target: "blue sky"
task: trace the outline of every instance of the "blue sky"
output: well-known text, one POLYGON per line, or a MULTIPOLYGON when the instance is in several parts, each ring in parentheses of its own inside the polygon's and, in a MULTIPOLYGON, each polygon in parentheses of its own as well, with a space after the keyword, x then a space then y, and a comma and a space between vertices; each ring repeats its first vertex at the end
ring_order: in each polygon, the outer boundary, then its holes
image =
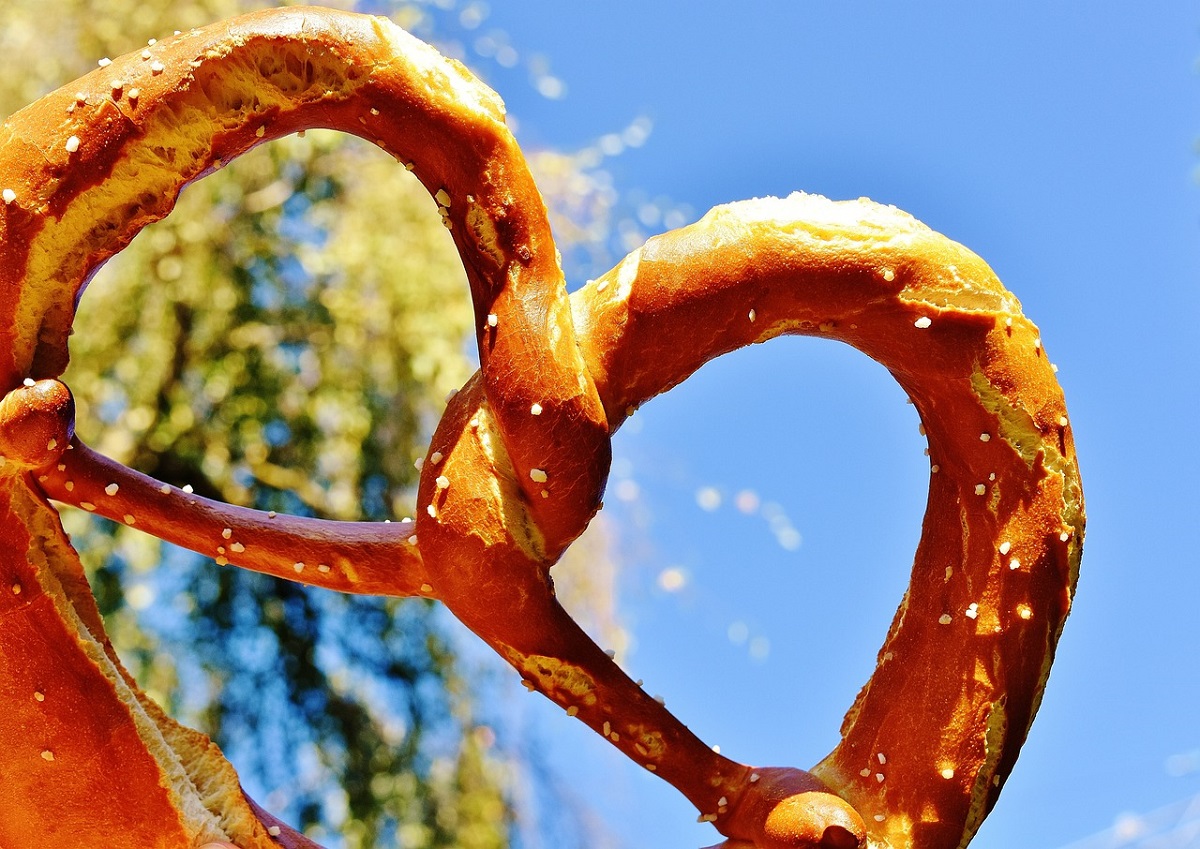
MULTIPOLYGON (((1059 368, 1075 430, 1089 513, 1081 582, 1043 707, 1013 776, 974 847, 1058 847, 1107 827, 1124 811, 1144 811, 1200 791, 1200 773, 1174 756, 1200 750, 1200 572, 1196 550, 1200 456, 1195 444, 1200 207, 1195 141, 1200 137, 1200 3, 825 2, 570 3, 524 0, 498 4, 464 40, 501 28, 520 58, 511 70, 478 57, 473 62, 506 99, 525 144, 577 149, 646 116, 654 128, 646 142, 607 163, 620 191, 670 199, 700 214, 716 203, 799 190, 893 203, 981 254, 1022 301, 1059 368), (566 96, 550 100, 535 91, 524 59, 543 54, 566 96)), ((635 639, 625 663, 691 727, 739 760, 809 766, 832 748, 840 718, 867 674, 905 583, 919 528, 927 476, 915 414, 884 370, 850 349, 811 340, 781 340, 716 361, 679 389, 643 408, 616 442, 617 461, 608 510, 625 563, 621 608, 635 639)), ((531 708, 555 757, 614 834, 630 846, 687 847, 716 841, 681 798, 556 711, 531 708)))

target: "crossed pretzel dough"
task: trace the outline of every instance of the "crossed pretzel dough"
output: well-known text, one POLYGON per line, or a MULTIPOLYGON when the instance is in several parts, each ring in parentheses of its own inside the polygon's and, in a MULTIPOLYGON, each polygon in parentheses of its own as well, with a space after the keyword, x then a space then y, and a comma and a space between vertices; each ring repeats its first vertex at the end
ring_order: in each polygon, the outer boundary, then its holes
POLYGON ((120 666, 50 498, 107 516, 228 563, 337 591, 438 598, 537 689, 684 794, 727 839, 725 848, 965 846, 992 805, 1032 722, 1073 590, 1082 546, 1083 504, 1064 401, 1036 329, 980 258, 893 208, 800 195, 720 206, 695 224, 655 238, 568 299, 542 202, 494 94, 460 67, 381 19, 307 8, 260 13, 167 39, 93 73, 10 118, 0 130, 0 455, 0 781, 15 804, 0 808, 0 845, 77 846, 82 832, 116 846, 192 847, 213 839, 242 846, 316 846, 245 798, 215 745, 164 716, 120 666), (59 376, 78 297, 94 269, 172 207, 181 187, 260 142, 316 125, 371 139, 411 169, 434 197, 464 261, 473 299, 481 369, 449 403, 423 464, 415 523, 339 523, 262 513, 207 500, 139 474, 92 451, 73 436, 73 404, 59 376), (884 364, 912 397, 928 434, 931 466, 929 502, 910 584, 870 678, 847 715, 838 747, 811 771, 744 765, 714 752, 622 672, 556 602, 549 569, 599 508, 610 455, 609 437, 633 410, 723 352, 790 332, 843 340, 884 364))

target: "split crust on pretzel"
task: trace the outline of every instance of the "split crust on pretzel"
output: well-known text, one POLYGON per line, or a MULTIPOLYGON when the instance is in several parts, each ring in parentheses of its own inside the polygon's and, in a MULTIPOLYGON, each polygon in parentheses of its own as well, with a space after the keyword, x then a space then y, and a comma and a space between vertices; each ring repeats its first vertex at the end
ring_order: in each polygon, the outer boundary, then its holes
MULTIPOLYGON (((6 185, 0 325, 17 336, 0 374, 14 393, 26 377, 52 382, 65 363, 65 338, 79 290, 92 268, 169 209, 182 184, 261 140, 317 124, 366 135, 408 162, 439 202, 469 269, 483 368, 449 404, 424 461, 416 526, 350 526, 262 514, 209 502, 126 470, 77 443, 34 472, 38 449, 10 419, 0 418, 0 435, 26 452, 0 479, 5 509, 0 577, 22 591, 0 594, 0 697, 21 709, 0 721, 0 778, 30 798, 88 800, 95 769, 74 788, 62 776, 100 749, 90 737, 72 746, 46 713, 51 685, 66 700, 63 714, 129 738, 101 757, 126 787, 150 794, 145 816, 182 823, 157 843, 112 825, 108 845, 183 846, 225 836, 242 846, 309 845, 241 796, 231 769, 206 740, 173 724, 139 694, 111 651, 76 558, 42 492, 229 562, 344 591, 436 597, 519 670, 525 681, 685 794, 734 847, 958 847, 966 844, 991 806, 1032 722, 1073 590, 1082 545, 1083 505, 1064 402, 1036 330, 981 259, 901 212, 864 201, 839 203, 804 195, 721 206, 696 224, 654 239, 566 302, 542 206, 494 96, 460 69, 378 19, 304 9, 253 16, 156 44, 148 60, 130 56, 86 78, 79 90, 63 89, 0 129, 0 178, 6 185), (931 470, 929 503, 909 587, 869 680, 846 717, 839 746, 812 771, 746 766, 715 753, 623 673, 557 604, 547 570, 596 510, 608 460, 607 436, 636 408, 723 352, 789 332, 828 337, 852 344, 887 367, 913 399, 929 437, 931 470), (50 657, 72 656, 80 685, 45 676, 50 657), (9 621, 43 636, 41 652, 18 650, 9 621)), ((43 819, 0 817, 0 844, 17 829, 37 829, 43 846, 78 845, 43 819)), ((72 827, 92 827, 60 809, 72 827)))

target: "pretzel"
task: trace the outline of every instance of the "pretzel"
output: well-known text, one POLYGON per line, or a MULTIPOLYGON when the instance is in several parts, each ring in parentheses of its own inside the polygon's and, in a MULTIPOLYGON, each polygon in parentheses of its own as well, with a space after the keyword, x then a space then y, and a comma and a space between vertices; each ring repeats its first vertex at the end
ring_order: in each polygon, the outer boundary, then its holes
MULTIPOLYGON (((74 555, 45 497, 80 506, 234 564, 337 590, 438 598, 539 690, 650 771, 674 784, 728 840, 725 848, 965 846, 995 800, 1033 718, 1076 579, 1083 534, 1083 503, 1063 398, 1034 327, 980 258, 892 208, 799 195, 720 206, 695 225, 656 238, 567 300, 542 204, 493 94, 456 66, 380 19, 306 9, 257 14, 160 42, 40 101, 0 129, 2 269, 0 328, 11 337, 0 405, 0 449, 9 460, 0 480, 0 579, 21 591, 4 598, 0 694, 21 709, 0 720, 0 780, 33 805, 68 800, 105 819, 110 845, 189 847, 232 839, 238 846, 313 846, 245 798, 215 746, 164 717, 118 665, 74 555), (416 521, 363 526, 264 514, 204 499, 124 468, 73 440, 69 395, 57 380, 76 299, 92 269, 169 209, 182 185, 257 143, 307 126, 328 126, 365 136, 410 164, 436 200, 465 263, 473 297, 482 368, 448 404, 423 464, 416 521), (640 404, 682 381, 709 358, 786 333, 826 336, 852 344, 887 367, 910 395, 929 435, 930 501, 909 587, 872 675, 847 716, 838 747, 811 771, 742 765, 713 751, 626 676, 555 600, 549 569, 598 508, 609 457, 608 437, 640 404), (110 729, 124 741, 82 765, 95 738, 63 750, 42 714, 53 701, 40 683, 51 660, 67 670, 48 678, 84 727, 110 729), (75 768, 68 780, 29 769, 43 744, 43 761, 75 768), (38 651, 25 649, 10 621, 41 637, 38 651), (92 795, 111 770, 122 784, 97 802, 92 795), (131 788, 140 813, 129 824, 131 788)), ((15 834, 44 846, 79 845, 46 816, 0 813, 0 844, 15 834)))

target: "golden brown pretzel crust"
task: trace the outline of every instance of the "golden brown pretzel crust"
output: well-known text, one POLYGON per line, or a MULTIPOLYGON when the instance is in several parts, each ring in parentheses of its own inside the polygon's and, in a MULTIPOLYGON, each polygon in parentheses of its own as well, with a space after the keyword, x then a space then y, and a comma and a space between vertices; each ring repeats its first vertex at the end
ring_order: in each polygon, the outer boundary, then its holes
MULTIPOLYGON (((735 846, 964 846, 992 804, 1032 721, 1073 589, 1082 544, 1083 506, 1064 401, 1035 329, 981 259, 892 208, 799 195, 719 207, 696 224, 654 239, 567 302, 542 206, 493 94, 426 47, 377 19, 309 9, 255 15, 172 39, 114 63, 12 118, 0 131, 0 330, 14 339, 0 354, 0 389, 13 390, 0 407, 0 446, 14 462, 0 472, 1 585, 22 588, 0 596, 4 704, 26 701, 0 723, 0 774, 30 800, 66 794, 83 804, 107 772, 80 767, 49 782, 35 767, 74 768, 98 745, 62 743, 66 720, 52 722, 41 677, 52 662, 74 671, 66 698, 100 695, 61 709, 86 727, 111 727, 118 743, 105 765, 147 801, 136 825, 104 820, 106 846, 184 846, 232 834, 240 845, 308 845, 244 799, 228 766, 206 740, 175 725, 138 693, 111 652, 80 569, 43 492, 232 563, 345 591, 438 597, 538 689, 688 797, 735 846), (410 164, 438 202, 465 261, 475 303, 482 369, 450 403, 425 458, 416 524, 351 527, 261 514, 198 499, 101 458, 77 442, 40 468, 42 433, 27 424, 61 425, 61 404, 20 420, 22 380, 59 374, 76 296, 92 269, 170 207, 181 185, 260 141, 309 126, 332 126, 365 136, 410 164), (751 768, 715 753, 620 670, 557 604, 547 570, 597 508, 609 453, 607 437, 635 408, 722 353, 785 333, 826 336, 852 344, 887 367, 913 399, 928 433, 932 465, 929 505, 909 587, 872 675, 846 718, 841 744, 809 774, 789 768, 751 768), (18 626, 42 635, 41 649, 17 649, 18 626)), ((49 847, 78 845, 85 818, 74 818, 67 836, 54 821, 5 812, 0 827, 49 847)), ((126 796, 109 802, 128 815, 126 796)))

